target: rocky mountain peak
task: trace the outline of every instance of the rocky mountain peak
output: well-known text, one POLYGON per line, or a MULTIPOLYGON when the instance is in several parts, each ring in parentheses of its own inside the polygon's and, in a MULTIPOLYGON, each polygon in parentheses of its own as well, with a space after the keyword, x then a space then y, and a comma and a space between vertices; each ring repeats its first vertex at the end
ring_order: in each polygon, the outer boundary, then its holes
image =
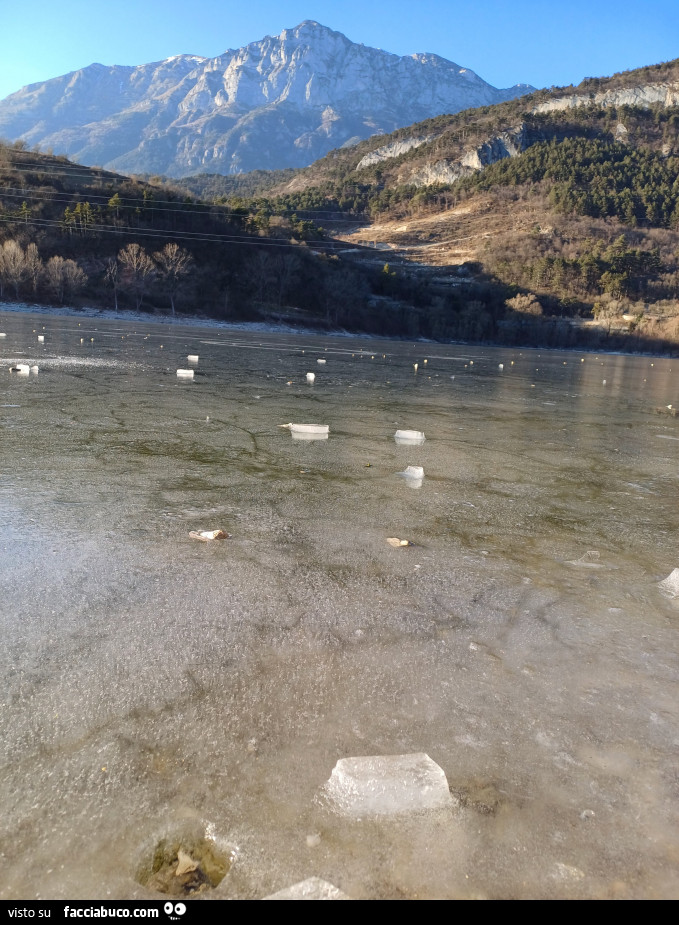
POLYGON ((211 59, 186 54, 138 67, 92 65, 77 72, 24 88, 0 102, 0 136, 49 147, 87 164, 95 163, 126 173, 160 173, 176 177, 202 172, 235 173, 243 171, 306 165, 334 148, 447 112, 493 103, 530 91, 529 86, 497 91, 472 71, 433 54, 418 53, 403 57, 349 41, 347 37, 311 19, 296 26, 211 59))

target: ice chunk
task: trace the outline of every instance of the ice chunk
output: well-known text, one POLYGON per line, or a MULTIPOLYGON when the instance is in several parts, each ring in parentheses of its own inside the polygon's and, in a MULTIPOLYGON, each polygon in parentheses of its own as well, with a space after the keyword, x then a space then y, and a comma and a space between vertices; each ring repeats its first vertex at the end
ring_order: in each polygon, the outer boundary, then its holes
POLYGON ((38 335, 37 339, 38 341, 39 342, 44 342, 45 338, 44 335, 38 335))
POLYGON ((307 372, 306 374, 306 378, 307 382, 312 383, 315 381, 315 374, 311 372, 307 372))
POLYGON ((670 574, 670 575, 658 584, 658 587, 667 594, 672 597, 679 597, 679 568, 675 568, 670 574))
POLYGON ((326 433, 300 433, 294 432, 291 434, 293 441, 325 441, 329 439, 329 435, 326 433))
POLYGON ((30 371, 30 366, 27 364, 23 364, 19 363, 14 366, 10 367, 10 372, 17 373, 20 375, 28 375, 30 371))
POLYGON ((422 467, 414 466, 407 466, 404 471, 397 473, 400 477, 404 478, 409 488, 421 488, 424 476, 424 471, 422 467))
POLYGON ((350 900, 349 896, 330 883, 317 877, 311 877, 294 885, 264 897, 263 900, 350 900))
POLYGON ((199 355, 189 355, 187 356, 187 360, 188 362, 197 363, 199 360, 199 355))
POLYGON ((396 443, 410 445, 418 445, 423 443, 425 439, 424 433, 422 432, 411 430, 397 430, 394 436, 396 443))
POLYGON ((177 376, 181 378, 188 378, 193 379, 194 375, 194 369, 177 369, 177 376))
POLYGON ((355 817, 391 815, 449 808, 454 805, 446 777, 442 769, 425 753, 347 758, 338 761, 324 789, 324 793, 339 813, 355 817))
POLYGON ((295 424, 291 423, 279 426, 289 428, 293 435, 298 434, 325 435, 329 435, 329 425, 307 424, 295 424))
POLYGON ((7 336, 6 333, 2 332, 0 334, 0 338, 3 338, 7 336))
POLYGON ((317 359, 317 363, 322 365, 325 364, 326 364, 326 360, 324 359, 317 359))
POLYGON ((423 467, 417 466, 407 466, 403 472, 397 473, 406 479, 422 480, 424 477, 424 472, 423 467))
POLYGON ((221 529, 209 531, 190 531, 189 536, 193 539, 205 542, 217 539, 226 539, 230 537, 230 535, 221 529))

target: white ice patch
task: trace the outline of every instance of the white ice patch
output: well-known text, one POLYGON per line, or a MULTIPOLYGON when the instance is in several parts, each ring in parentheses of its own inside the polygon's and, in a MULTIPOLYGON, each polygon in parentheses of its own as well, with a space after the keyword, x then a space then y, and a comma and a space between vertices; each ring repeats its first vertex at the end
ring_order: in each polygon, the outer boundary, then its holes
POLYGON ((679 568, 675 568, 668 577, 659 583, 658 586, 662 591, 671 597, 679 597, 679 568))
POLYGON ((397 444, 416 445, 422 444, 425 439, 424 433, 412 430, 397 430, 394 436, 394 438, 397 444))
POLYGON ((109 359, 90 357, 79 357, 62 356, 58 357, 40 357, 40 365, 42 369, 83 368, 114 368, 135 366, 136 364, 114 359, 109 359))
POLYGON ((347 758, 338 761, 324 789, 324 794, 338 812, 352 817, 393 815, 451 808, 454 804, 445 774, 441 768, 425 753, 347 758))
POLYGON ((317 877, 312 877, 263 898, 265 900, 349 900, 349 896, 330 883, 317 877))
POLYGON ((398 474, 407 479, 422 480, 424 477, 424 471, 423 467, 417 466, 412 466, 408 465, 406 469, 398 474))

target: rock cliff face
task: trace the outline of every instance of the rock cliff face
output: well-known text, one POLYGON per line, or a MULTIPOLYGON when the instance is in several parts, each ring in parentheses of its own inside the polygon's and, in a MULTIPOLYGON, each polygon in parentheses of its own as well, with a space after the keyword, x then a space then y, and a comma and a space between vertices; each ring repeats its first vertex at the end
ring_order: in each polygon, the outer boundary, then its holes
POLYGON ((458 160, 443 159, 427 163, 416 168, 402 178, 402 182, 418 186, 452 183, 461 178, 475 172, 501 159, 519 154, 531 143, 525 125, 522 123, 487 139, 484 143, 477 147, 469 150, 458 160))
POLYGON ((96 164, 123 172, 160 173, 178 177, 200 172, 237 173, 242 171, 307 165, 332 149, 444 113, 495 103, 529 92, 533 88, 521 85, 505 90, 494 89, 473 72, 435 55, 423 54, 401 57, 351 42, 345 36, 309 20, 295 28, 212 59, 184 55, 137 67, 107 67, 97 64, 47 82, 26 87, 0 102, 0 136, 52 148, 86 164, 96 164))
MULTIPOLYGON (((481 146, 467 150, 459 159, 444 159, 432 160, 411 168, 405 166, 399 177, 401 183, 422 186, 452 183, 503 158, 515 156, 534 143, 544 139, 540 133, 529 133, 524 123, 488 138, 481 146)), ((663 106, 679 106, 679 85, 674 83, 659 83, 607 90, 586 94, 569 94, 536 105, 530 111, 534 113, 542 113, 589 105, 608 107, 634 106, 647 107, 659 104, 663 106)), ((432 135, 427 137, 414 136, 383 147, 363 158, 357 167, 368 166, 370 157, 380 154, 379 161, 396 156, 411 149, 428 143, 439 136, 432 135)), ((623 123, 619 123, 614 133, 623 142, 628 134, 623 123)))
POLYGON ((409 138, 392 142, 366 154, 358 163, 356 169, 360 170, 366 167, 389 160, 416 148, 428 143, 436 138, 436 135, 428 135, 424 136, 413 136, 409 138))
POLYGON ((570 108, 592 104, 604 107, 628 105, 632 106, 649 107, 654 104, 660 104, 664 106, 679 106, 679 86, 672 84, 650 84, 643 86, 606 90, 595 93, 581 95, 573 94, 542 103, 534 107, 532 111, 536 113, 563 110, 570 108))

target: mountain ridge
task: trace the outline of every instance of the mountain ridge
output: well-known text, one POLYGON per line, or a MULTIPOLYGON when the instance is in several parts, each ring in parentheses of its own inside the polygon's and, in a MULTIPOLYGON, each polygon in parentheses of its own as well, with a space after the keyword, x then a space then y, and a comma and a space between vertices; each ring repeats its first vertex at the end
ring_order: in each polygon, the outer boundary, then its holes
POLYGON ((108 67, 96 63, 46 82, 32 84, 0 101, 0 136, 65 152, 70 158, 127 173, 158 173, 176 177, 208 171, 227 174, 307 165, 332 149, 445 112, 501 101, 532 90, 524 84, 498 91, 471 70, 427 52, 402 57, 350 41, 346 36, 308 19, 296 27, 211 58, 183 54, 145 65, 108 67))

